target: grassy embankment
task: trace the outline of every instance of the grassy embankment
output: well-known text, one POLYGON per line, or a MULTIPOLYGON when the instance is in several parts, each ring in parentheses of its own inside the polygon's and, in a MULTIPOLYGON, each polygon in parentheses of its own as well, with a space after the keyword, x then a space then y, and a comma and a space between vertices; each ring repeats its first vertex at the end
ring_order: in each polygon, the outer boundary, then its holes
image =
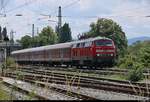
POLYGON ((1 85, 3 84, 0 82, 0 100, 10 100, 10 96, 9 93, 8 93, 2 89, 1 85))

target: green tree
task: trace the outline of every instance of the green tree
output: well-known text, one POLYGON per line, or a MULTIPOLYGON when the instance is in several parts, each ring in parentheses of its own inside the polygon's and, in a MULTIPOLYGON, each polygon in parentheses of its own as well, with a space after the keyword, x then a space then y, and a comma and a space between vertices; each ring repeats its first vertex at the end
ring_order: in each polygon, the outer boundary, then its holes
POLYGON ((143 66, 139 63, 134 62, 132 69, 130 69, 128 75, 127 74, 127 79, 131 81, 131 82, 135 82, 140 80, 143 79, 144 75, 143 74, 143 66))
POLYGON ((59 42, 62 43, 68 42, 72 41, 71 28, 70 29, 69 24, 65 23, 61 29, 61 33, 59 42))
POLYGON ((52 28, 48 26, 48 27, 43 28, 43 29, 39 35, 38 35, 33 38, 27 35, 21 38, 21 40, 16 41, 20 43, 21 43, 23 48, 25 49, 26 48, 34 47, 38 47, 47 45, 54 44, 57 42, 57 35, 53 30, 52 28))
POLYGON ((9 41, 9 39, 7 33, 7 29, 8 28, 4 27, 2 33, 4 42, 5 41, 9 41))
POLYGON ((20 41, 19 39, 18 41, 22 46, 23 49, 32 47, 32 38, 30 36, 26 35, 27 36, 22 37, 20 41))
POLYGON ((60 38, 59 30, 58 26, 55 26, 55 33, 57 33, 58 41, 60 38))
POLYGON ((33 47, 37 47, 42 46, 40 44, 40 40, 39 36, 35 36, 35 37, 31 39, 33 39, 32 42, 33 47))
POLYGON ((91 28, 89 32, 85 33, 85 36, 92 37, 100 36, 105 37, 111 38, 114 41, 117 48, 118 54, 120 56, 124 56, 126 52, 127 46, 128 46, 127 43, 127 39, 124 32, 123 31, 121 27, 121 25, 120 27, 117 23, 110 19, 100 18, 102 19, 98 19, 96 23, 92 23, 90 26, 90 28, 91 28))
POLYGON ((150 68, 150 48, 148 47, 146 48, 142 48, 139 53, 139 60, 143 65, 145 67, 150 68))
POLYGON ((150 68, 150 41, 139 42, 139 41, 133 44, 134 45, 129 46, 128 51, 132 56, 136 56, 136 60, 135 61, 139 63, 143 64, 144 67, 147 68, 145 67, 150 68))
POLYGON ((124 68, 132 69, 130 68, 133 67, 133 65, 135 62, 141 64, 143 66, 143 70, 145 68, 150 68, 150 41, 139 42, 139 41, 137 42, 132 45, 128 47, 128 53, 125 57, 121 58, 120 57, 119 64, 118 62, 119 67, 124 68))
POLYGON ((51 44, 55 44, 56 43, 58 38, 57 35, 50 26, 44 28, 43 29, 39 35, 39 42, 41 45, 42 46, 51 44))
POLYGON ((134 56, 130 54, 127 55, 126 55, 122 58, 120 58, 118 62, 119 68, 132 69, 133 66, 136 59, 136 56, 134 56))

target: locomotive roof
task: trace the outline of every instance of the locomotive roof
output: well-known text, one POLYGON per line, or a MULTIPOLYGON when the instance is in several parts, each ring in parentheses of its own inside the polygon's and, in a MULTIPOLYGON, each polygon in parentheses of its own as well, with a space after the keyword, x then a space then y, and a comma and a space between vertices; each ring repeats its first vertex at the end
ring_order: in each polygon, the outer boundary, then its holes
POLYGON ((33 52, 47 50, 53 49, 64 48, 70 48, 72 45, 73 44, 85 42, 93 41, 102 39, 111 40, 111 39, 104 37, 94 37, 96 38, 91 38, 78 41, 76 41, 65 43, 58 44, 45 46, 33 48, 25 49, 12 52, 12 54, 24 53, 29 52, 33 52))
POLYGON ((106 40, 113 40, 105 37, 102 37, 98 36, 100 37, 91 38, 78 41, 74 41, 73 44, 85 42, 89 42, 92 41, 105 39, 106 40))

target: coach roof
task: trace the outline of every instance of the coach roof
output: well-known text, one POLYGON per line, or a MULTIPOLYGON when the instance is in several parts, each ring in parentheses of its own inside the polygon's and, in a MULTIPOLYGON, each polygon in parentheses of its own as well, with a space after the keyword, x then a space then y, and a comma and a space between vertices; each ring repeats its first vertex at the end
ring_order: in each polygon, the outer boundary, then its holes
POLYGON ((33 48, 25 49, 12 52, 12 54, 24 53, 29 52, 34 52, 46 50, 54 49, 58 49, 61 48, 59 49, 64 48, 71 48, 71 44, 72 46, 71 42, 67 43, 64 43, 52 45, 45 46, 33 48))

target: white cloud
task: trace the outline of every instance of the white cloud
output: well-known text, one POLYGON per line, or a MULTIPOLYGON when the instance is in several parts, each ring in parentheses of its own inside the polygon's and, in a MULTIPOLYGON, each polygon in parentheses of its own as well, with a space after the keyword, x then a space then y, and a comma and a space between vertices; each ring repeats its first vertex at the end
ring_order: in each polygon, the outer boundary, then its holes
MULTIPOLYGON (((72 29, 74 39, 76 37, 78 33, 82 33, 85 32, 89 30, 89 26, 91 22, 95 22, 98 18, 89 19, 85 18, 81 19, 80 16, 97 16, 102 17, 111 18, 115 21, 120 25, 121 25, 123 29, 127 34, 128 38, 135 36, 141 36, 140 34, 150 33, 149 27, 150 23, 150 19, 148 18, 140 17, 142 16, 149 15, 150 11, 148 10, 150 9, 149 4, 149 0, 123 0, 125 1, 119 0, 113 0, 115 1, 107 0, 80 0, 79 2, 66 9, 63 9, 63 13, 66 15, 74 16, 74 15, 79 17, 80 18, 75 18, 71 20, 68 18, 63 18, 63 21, 69 23, 72 29), (126 17, 127 15, 132 16, 136 16, 134 17, 126 17), (110 17, 113 16, 115 17, 110 17)), ((39 28, 41 31, 42 27, 49 25, 51 25, 54 29, 57 23, 49 22, 45 19, 41 20, 42 21, 37 21, 38 18, 42 18, 44 17, 39 14, 51 14, 51 13, 55 11, 55 14, 53 13, 52 16, 57 16, 58 6, 66 7, 65 6, 77 0, 11 0, 11 1, 5 10, 9 10, 25 3, 26 2, 35 1, 35 2, 29 5, 13 11, 7 14, 7 18, 2 18, 1 17, 0 22, 2 26, 8 26, 9 31, 12 29, 16 31, 17 32, 15 36, 18 39, 25 35, 27 33, 31 33, 31 24, 34 23, 36 27, 41 27, 39 28), (16 14, 23 14, 23 17, 17 17, 13 16, 16 14)), ((58 17, 52 17, 51 19, 56 21, 58 17)))
POLYGON ((81 12, 82 11, 84 11, 89 9, 92 8, 93 2, 93 0, 80 0, 79 4, 81 12))

